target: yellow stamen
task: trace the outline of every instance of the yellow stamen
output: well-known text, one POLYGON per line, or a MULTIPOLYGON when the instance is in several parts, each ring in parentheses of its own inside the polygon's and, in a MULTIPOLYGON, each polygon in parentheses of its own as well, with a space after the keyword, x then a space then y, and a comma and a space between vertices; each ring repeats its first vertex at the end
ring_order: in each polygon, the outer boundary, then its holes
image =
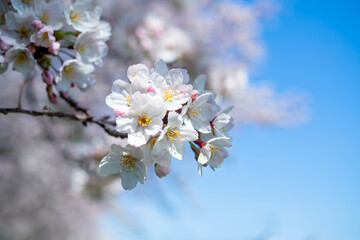
POLYGON ((168 87, 164 89, 164 99, 165 101, 173 99, 174 97, 178 95, 177 90, 176 88, 173 89, 172 87, 168 87))
POLYGON ((41 16, 41 20, 44 22, 46 22, 50 20, 51 18, 51 14, 49 12, 43 11, 41 16))
POLYGON ((78 51, 84 53, 82 54, 86 54, 85 44, 79 44, 77 47, 77 49, 78 51))
POLYGON ((21 64, 25 62, 27 58, 25 53, 22 52, 18 54, 16 58, 16 62, 21 64))
POLYGON ((81 19, 80 12, 76 10, 74 11, 70 14, 70 16, 71 20, 75 20, 80 21, 81 19))
POLYGON ((193 109, 191 109, 190 114, 191 115, 197 119, 198 119, 202 120, 203 118, 203 112, 204 108, 202 107, 197 107, 193 109))
POLYGON ((121 160, 123 161, 120 161, 120 165, 122 169, 122 171, 129 172, 133 169, 135 168, 135 164, 134 162, 135 158, 129 155, 122 155, 122 159, 121 160))
POLYGON ((72 73, 74 72, 74 68, 71 66, 65 66, 64 68, 64 72, 68 78, 69 78, 72 73))
POLYGON ((19 36, 23 38, 25 38, 29 37, 29 31, 23 27, 19 29, 18 32, 19 36))
POLYGON ((140 114, 138 115, 139 123, 141 126, 146 126, 150 123, 152 122, 151 118, 147 117, 147 114, 140 114))
POLYGON ((174 130, 176 129, 172 129, 168 131, 167 134, 170 140, 174 143, 176 140, 181 141, 181 137, 184 135, 179 133, 181 132, 174 130))
POLYGON ((132 91, 128 91, 130 92, 125 94, 127 103, 130 104, 132 99, 132 91))
POLYGON ((210 145, 210 147, 211 157, 209 158, 211 158, 217 155, 217 154, 219 147, 217 146, 210 145))

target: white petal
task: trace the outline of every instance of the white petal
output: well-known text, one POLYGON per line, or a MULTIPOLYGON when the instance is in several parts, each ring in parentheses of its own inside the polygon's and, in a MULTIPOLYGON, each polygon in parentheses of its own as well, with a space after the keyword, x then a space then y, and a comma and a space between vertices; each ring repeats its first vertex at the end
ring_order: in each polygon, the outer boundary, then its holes
POLYGON ((198 138, 199 137, 197 131, 192 127, 187 126, 184 126, 180 127, 180 133, 182 134, 181 139, 183 141, 196 141, 198 138))
POLYGON ((185 152, 185 147, 184 142, 180 141, 176 141, 176 139, 172 145, 169 150, 171 155, 176 158, 180 160, 182 159, 185 152))
POLYGON ((130 134, 128 134, 128 143, 133 146, 138 147, 139 147, 146 144, 149 137, 145 132, 139 131, 141 132, 137 132, 130 134))
POLYGON ((162 60, 161 59, 159 60, 155 63, 155 71, 161 75, 165 77, 166 76, 168 75, 168 69, 166 63, 162 60))
POLYGON ((120 173, 120 176, 122 181, 122 185, 125 190, 129 190, 133 189, 137 185, 138 181, 137 177, 132 173, 130 172, 126 172, 124 171, 120 173))
POLYGON ((125 133, 132 133, 136 130, 137 124, 137 120, 131 117, 118 117, 116 120, 116 125, 117 123, 116 129, 117 131, 125 133))
POLYGON ((218 138, 214 138, 208 141, 208 143, 213 145, 226 147, 230 147, 232 146, 231 139, 226 137, 216 137, 218 138))
POLYGON ((180 114, 179 114, 175 112, 169 112, 168 117, 168 126, 171 127, 180 127, 183 123, 183 119, 180 114))
POLYGON ((118 173, 119 172, 121 167, 120 164, 120 158, 118 155, 112 154, 108 154, 102 159, 99 165, 100 173, 105 175, 118 173))
POLYGON ((205 86, 206 78, 204 74, 200 75, 199 75, 195 80, 193 85, 194 89, 198 90, 199 92, 203 90, 204 90, 205 86))
POLYGON ((132 79, 136 77, 145 78, 149 75, 149 70, 145 65, 141 64, 137 64, 129 67, 127 71, 127 75, 129 80, 132 81, 132 79))
POLYGON ((161 118, 157 117, 156 118, 152 118, 151 123, 148 123, 148 124, 144 130, 149 136, 152 136, 158 133, 161 129, 163 122, 161 118))

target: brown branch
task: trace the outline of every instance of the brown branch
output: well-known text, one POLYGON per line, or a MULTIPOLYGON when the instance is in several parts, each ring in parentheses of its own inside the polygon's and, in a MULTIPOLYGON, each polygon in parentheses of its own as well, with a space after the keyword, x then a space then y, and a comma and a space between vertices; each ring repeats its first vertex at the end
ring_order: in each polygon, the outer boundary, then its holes
POLYGON ((88 116, 90 116, 90 114, 88 110, 87 109, 80 106, 79 106, 77 102, 68 96, 64 95, 64 93, 62 92, 60 92, 60 97, 65 101, 73 108, 77 111, 78 111, 82 112, 88 116))
POLYGON ((5 115, 9 113, 20 113, 29 115, 34 116, 51 117, 49 118, 54 117, 65 119, 82 122, 85 126, 89 123, 91 124, 95 124, 101 127, 105 132, 114 137, 122 138, 126 138, 127 136, 126 134, 117 132, 114 128, 109 128, 106 124, 110 125, 114 125, 115 123, 107 120, 106 121, 107 117, 105 117, 97 119, 92 116, 75 114, 71 114, 60 112, 53 112, 49 111, 49 112, 45 111, 41 112, 40 111, 28 110, 20 108, 0 108, 0 113, 5 115))

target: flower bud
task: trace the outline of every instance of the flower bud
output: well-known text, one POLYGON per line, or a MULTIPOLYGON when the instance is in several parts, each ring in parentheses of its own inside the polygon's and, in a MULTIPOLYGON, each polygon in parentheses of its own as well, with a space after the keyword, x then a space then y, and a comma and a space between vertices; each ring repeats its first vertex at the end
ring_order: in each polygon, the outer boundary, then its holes
POLYGON ((42 79, 46 84, 51 85, 53 83, 54 77, 52 71, 47 67, 45 68, 44 69, 44 70, 42 74, 42 79))
POLYGON ((147 91, 148 93, 151 92, 155 93, 155 91, 152 85, 150 84, 151 85, 147 86, 147 91))
POLYGON ((51 103, 56 104, 58 103, 57 97, 53 91, 52 92, 52 88, 51 85, 47 85, 47 87, 46 88, 48 97, 51 103))
POLYGON ((32 26, 37 29, 40 29, 42 26, 42 22, 40 20, 36 19, 32 21, 32 26))
POLYGON ((53 42, 49 48, 49 52, 54 54, 57 55, 60 49, 60 43, 58 42, 53 42))
POLYGON ((199 93, 197 90, 193 90, 192 93, 191 97, 194 101, 196 99, 199 93))
POLYGON ((160 165, 156 163, 155 166, 155 171, 156 175, 160 178, 167 176, 170 172, 171 171, 171 167, 170 166, 166 167, 160 165))
POLYGON ((6 43, 1 40, 0 41, 0 52, 4 52, 3 53, 5 52, 12 47, 12 46, 6 43))
POLYGON ((30 45, 27 47, 32 54, 36 51, 36 48, 34 46, 30 45))

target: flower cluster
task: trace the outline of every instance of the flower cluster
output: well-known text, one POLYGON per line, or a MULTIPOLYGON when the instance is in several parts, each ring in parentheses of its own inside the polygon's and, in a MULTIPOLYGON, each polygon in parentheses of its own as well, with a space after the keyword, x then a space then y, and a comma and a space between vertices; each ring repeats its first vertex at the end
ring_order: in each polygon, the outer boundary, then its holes
POLYGON ((94 71, 94 66, 101 66, 103 57, 107 54, 108 48, 105 42, 110 39, 111 29, 109 23, 100 20, 101 8, 92 5, 92 0, 25 0, 12 0, 10 1, 4 0, 0 2, 0 74, 6 71, 11 62, 13 65, 13 70, 25 74, 29 73, 38 65, 42 70, 42 76, 43 80, 47 85, 46 89, 51 102, 56 103, 56 95, 53 93, 52 86, 55 85, 58 91, 66 94, 70 90, 71 86, 77 85, 81 90, 86 89, 95 83, 90 74, 94 71))
POLYGON ((185 152, 185 142, 190 142, 191 148, 195 154, 201 176, 203 166, 209 165, 212 169, 219 167, 227 155, 226 147, 231 147, 231 140, 227 132, 233 127, 233 119, 229 114, 231 107, 220 112, 220 107, 215 101, 216 94, 204 90, 205 82, 205 76, 201 75, 195 79, 194 84, 189 84, 189 75, 185 69, 168 69, 165 63, 161 60, 156 62, 154 69, 149 69, 143 64, 134 65, 129 67, 127 73, 128 81, 116 80, 113 84, 112 93, 106 97, 106 104, 114 110, 117 131, 129 134, 125 146, 111 145, 112 153, 103 158, 100 164, 100 173, 105 174, 120 173, 124 189, 133 189, 138 182, 143 183, 146 179, 146 168, 154 164, 157 177, 164 177, 170 172, 171 158, 182 159, 185 152))

